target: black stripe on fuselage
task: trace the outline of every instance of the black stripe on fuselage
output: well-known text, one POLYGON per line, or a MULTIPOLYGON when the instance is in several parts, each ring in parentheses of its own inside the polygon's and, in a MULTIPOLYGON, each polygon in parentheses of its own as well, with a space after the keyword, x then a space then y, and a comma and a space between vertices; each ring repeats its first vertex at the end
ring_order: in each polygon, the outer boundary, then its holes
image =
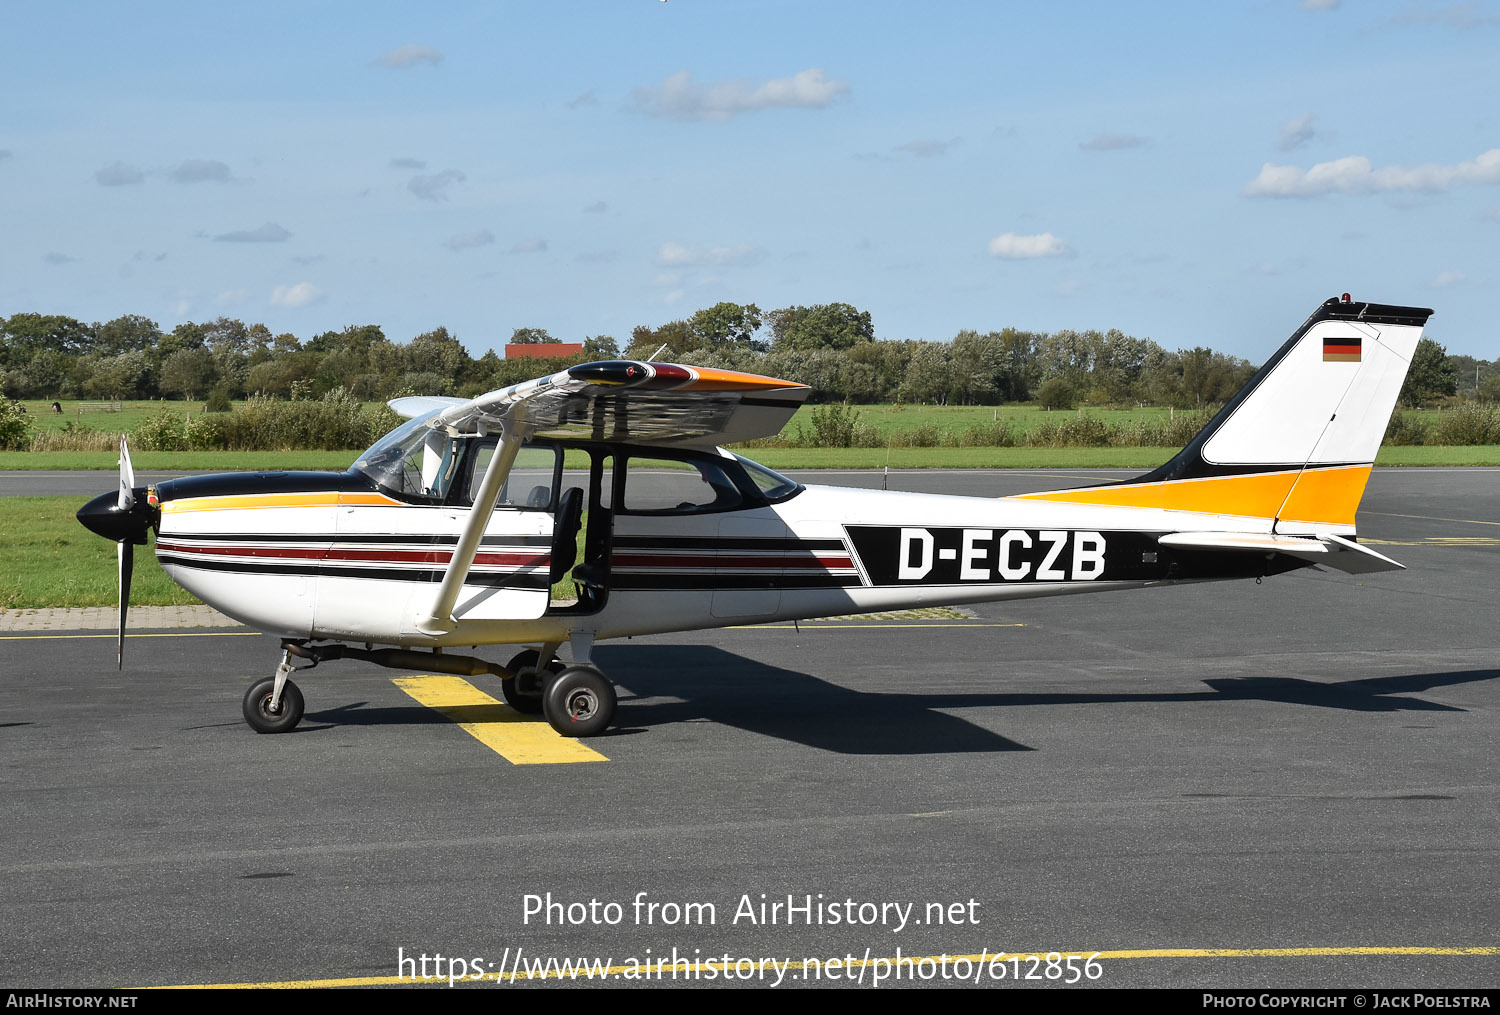
POLYGON ((195 498, 239 495, 309 493, 384 492, 364 473, 351 470, 342 473, 306 471, 220 473, 176 478, 157 484, 155 488, 160 501, 186 500, 195 498))
POLYGON ((857 587, 862 583, 857 575, 779 575, 701 574, 660 572, 656 573, 623 573, 611 572, 607 585, 611 591, 700 591, 723 590, 791 590, 857 587))
POLYGON ((771 537, 685 537, 663 536, 616 536, 613 542, 616 549, 694 550, 709 553, 721 550, 812 551, 845 551, 846 547, 842 539, 806 539, 771 537))
POLYGON ((1157 540, 1166 533, 1137 531, 925 526, 847 526, 856 557, 874 587, 1021 585, 1041 585, 1086 582, 1143 582, 1260 577, 1309 566, 1307 561, 1286 555, 1244 551, 1200 550, 1162 547, 1157 540), (1003 570, 1023 572, 1014 577, 1004 577, 1003 570))

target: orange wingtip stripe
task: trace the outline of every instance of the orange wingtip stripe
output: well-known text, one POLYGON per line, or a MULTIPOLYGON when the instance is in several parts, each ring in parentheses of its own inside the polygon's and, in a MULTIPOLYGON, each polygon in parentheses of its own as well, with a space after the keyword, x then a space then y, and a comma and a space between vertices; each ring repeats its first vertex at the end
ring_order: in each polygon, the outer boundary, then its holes
POLYGON ((769 390, 781 388, 806 388, 807 386, 800 383, 741 372, 708 368, 692 367, 698 376, 697 380, 688 386, 685 390, 718 391, 745 390, 769 390))
POLYGON ((1012 498, 1107 506, 1135 507, 1264 518, 1283 517, 1319 523, 1352 525, 1357 507, 1371 470, 1370 465, 1207 478, 1022 495, 1012 498))

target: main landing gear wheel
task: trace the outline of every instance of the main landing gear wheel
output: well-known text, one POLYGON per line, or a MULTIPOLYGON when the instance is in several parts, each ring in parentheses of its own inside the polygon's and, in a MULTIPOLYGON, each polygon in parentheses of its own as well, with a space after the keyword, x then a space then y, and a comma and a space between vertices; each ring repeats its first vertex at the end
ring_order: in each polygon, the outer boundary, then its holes
POLYGON ((544 714, 544 692, 546 682, 564 670, 563 664, 554 657, 548 664, 544 674, 537 671, 538 651, 526 650, 516 655, 506 667, 513 676, 501 678, 502 695, 507 704, 522 714, 539 715, 544 714))
POLYGON ((617 696, 612 683, 598 670, 588 666, 572 666, 565 669, 548 684, 544 697, 545 715, 550 725, 562 735, 572 737, 588 737, 600 734, 612 723, 616 708, 617 696))
POLYGON ((252 685, 244 696, 242 711, 246 722, 258 733, 281 733, 290 731, 297 726, 304 713, 304 700, 299 688, 289 679, 284 684, 277 709, 271 710, 271 702, 275 682, 274 678, 267 678, 252 685))

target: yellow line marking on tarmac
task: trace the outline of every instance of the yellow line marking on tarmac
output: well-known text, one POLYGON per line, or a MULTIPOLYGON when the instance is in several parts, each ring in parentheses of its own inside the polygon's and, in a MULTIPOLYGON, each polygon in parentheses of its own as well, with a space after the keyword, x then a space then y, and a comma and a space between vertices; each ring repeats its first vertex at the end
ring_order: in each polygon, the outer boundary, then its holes
MULTIPOLYGON (((891 628, 947 628, 954 627, 977 628, 1010 628, 1027 626, 1021 623, 981 623, 963 622, 941 623, 849 623, 818 624, 803 623, 794 627, 798 630, 821 629, 837 630, 891 628)), ((728 629, 795 629, 791 623, 775 623, 754 625, 730 625, 728 629)))
POLYGON ((1370 511, 1372 512, 1361 512, 1376 516, 1394 517, 1423 520, 1451 522, 1466 524, 1489 525, 1500 526, 1500 521, 1492 521, 1469 519, 1464 519, 1383 512, 1370 511))
MULTIPOLYGON (((1484 957, 1500 955, 1500 946, 1427 947, 1334 946, 1328 947, 1224 949, 1220 948, 1135 949, 1094 951, 1081 950, 987 951, 982 953, 899 957, 902 970, 915 969, 918 964, 961 961, 1008 964, 1014 957, 1026 962, 1031 957, 1052 954, 1098 960, 1209 958, 1304 958, 1394 956, 1445 956, 1484 957)), ((397 976, 386 976, 241 983, 184 984, 139 989, 219 989, 318 988, 399 985, 451 985, 448 977, 397 976)), ((564 961, 582 965, 576 956, 522 956, 512 971, 488 972, 474 979, 456 978, 454 982, 513 982, 519 980, 563 978, 557 966, 564 961)), ((613 978, 628 974, 645 982, 666 982, 671 976, 670 960, 654 958, 638 965, 615 965, 592 969, 592 977, 580 972, 569 977, 574 980, 613 978)), ((887 970, 895 970, 897 959, 889 957, 863 958, 832 956, 842 969, 886 966, 887 970)), ((686 976, 711 971, 718 975, 736 972, 739 964, 733 959, 727 964, 710 960, 690 964, 686 976)), ((785 970, 819 969, 827 960, 800 961, 791 959, 775 967, 785 970)), ((772 970, 771 960, 756 962, 757 972, 772 970)))
MULTIPOLYGON (((257 631, 222 631, 218 632, 184 633, 126 633, 126 639, 149 638, 225 637, 246 636, 259 636, 262 632, 257 631)), ((0 636, 0 640, 36 640, 59 639, 117 639, 117 633, 107 634, 60 634, 0 636)))
POLYGON ((594 762, 610 760, 575 739, 562 737, 545 722, 523 715, 459 677, 433 675, 393 679, 394 683, 418 702, 441 713, 483 744, 516 765, 594 762))
POLYGON ((1396 546, 1479 547, 1500 546, 1500 537, 1446 537, 1439 536, 1408 540, 1388 540, 1366 539, 1360 541, 1368 544, 1396 546))

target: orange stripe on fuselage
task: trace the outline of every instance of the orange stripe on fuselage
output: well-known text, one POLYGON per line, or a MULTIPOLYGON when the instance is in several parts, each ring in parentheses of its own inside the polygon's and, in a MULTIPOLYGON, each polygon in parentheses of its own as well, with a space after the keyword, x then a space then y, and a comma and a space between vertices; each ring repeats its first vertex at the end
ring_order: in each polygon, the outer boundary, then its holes
POLYGON ((1278 517, 1283 520, 1345 525, 1354 528, 1357 509, 1372 471, 1372 465, 1322 469, 1310 468, 1303 472, 1279 513, 1278 517))
POLYGON ((1372 468, 1367 465, 1302 470, 1148 483, 1020 495, 1010 498, 1108 506, 1149 508, 1265 518, 1283 517, 1301 521, 1353 525, 1355 512, 1372 468))
POLYGON ((401 502, 377 493, 351 493, 326 492, 322 493, 265 494, 231 495, 167 501, 161 505, 163 514, 184 512, 229 510, 361 505, 374 506, 403 506, 401 502))

